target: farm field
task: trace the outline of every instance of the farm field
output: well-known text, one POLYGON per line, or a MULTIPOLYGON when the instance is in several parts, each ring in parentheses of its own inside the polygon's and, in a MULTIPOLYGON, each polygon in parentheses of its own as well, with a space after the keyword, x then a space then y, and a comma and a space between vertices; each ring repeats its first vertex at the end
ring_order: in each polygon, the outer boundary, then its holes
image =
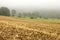
POLYGON ((30 19, 16 18, 10 17, 0 16, 0 40, 60 40, 60 20, 54 20, 56 21, 52 20, 52 21, 45 19, 47 20, 40 20, 30 19))

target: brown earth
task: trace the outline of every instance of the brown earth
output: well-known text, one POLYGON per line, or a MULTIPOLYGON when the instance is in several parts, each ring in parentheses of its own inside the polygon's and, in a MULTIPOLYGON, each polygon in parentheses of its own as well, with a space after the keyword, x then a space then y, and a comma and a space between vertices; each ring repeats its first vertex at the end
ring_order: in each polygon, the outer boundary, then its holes
POLYGON ((20 19, 18 19, 10 17, 6 17, 0 16, 0 40, 60 40, 60 24, 58 23, 54 23, 42 22, 29 20, 24 19, 26 20, 20 19))

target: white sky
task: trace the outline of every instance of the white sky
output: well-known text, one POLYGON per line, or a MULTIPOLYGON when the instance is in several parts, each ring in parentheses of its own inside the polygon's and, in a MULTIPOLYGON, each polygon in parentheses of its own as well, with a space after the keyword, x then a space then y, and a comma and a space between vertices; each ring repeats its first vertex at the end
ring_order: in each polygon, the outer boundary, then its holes
POLYGON ((60 8, 60 0, 0 0, 0 6, 4 6, 16 8, 60 8))

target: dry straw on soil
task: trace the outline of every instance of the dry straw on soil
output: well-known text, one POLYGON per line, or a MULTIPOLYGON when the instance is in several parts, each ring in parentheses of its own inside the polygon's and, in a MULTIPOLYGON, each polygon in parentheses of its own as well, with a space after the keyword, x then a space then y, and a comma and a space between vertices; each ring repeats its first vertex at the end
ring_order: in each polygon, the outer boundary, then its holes
POLYGON ((21 20, 23 19, 19 20, 15 19, 16 18, 6 17, 0 17, 0 40, 60 40, 60 24, 54 23, 49 23, 45 22, 47 23, 43 22, 38 22, 37 20, 37 22, 30 20, 21 20))

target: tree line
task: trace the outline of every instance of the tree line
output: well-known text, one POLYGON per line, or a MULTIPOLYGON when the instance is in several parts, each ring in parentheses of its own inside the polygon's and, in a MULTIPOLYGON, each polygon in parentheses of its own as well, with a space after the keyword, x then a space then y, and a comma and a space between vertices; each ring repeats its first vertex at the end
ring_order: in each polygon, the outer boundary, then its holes
POLYGON ((54 11, 45 11, 41 10, 43 11, 39 11, 27 12, 22 12, 16 13, 18 12, 14 9, 10 10, 9 8, 5 7, 0 7, 0 15, 3 16, 9 16, 16 17, 14 16, 22 18, 28 18, 26 17, 33 19, 42 18, 46 18, 44 19, 49 18, 60 18, 60 12, 56 11, 58 12, 54 11))
POLYGON ((20 13, 22 12, 16 13, 18 12, 14 9, 10 10, 6 7, 1 7, 0 10, 0 15, 3 16, 9 16, 16 17, 14 16, 22 18, 23 17, 24 18, 28 17, 32 19, 35 18, 40 17, 38 16, 40 15, 35 12, 31 12, 33 13, 29 12, 29 13, 24 12, 20 13))

